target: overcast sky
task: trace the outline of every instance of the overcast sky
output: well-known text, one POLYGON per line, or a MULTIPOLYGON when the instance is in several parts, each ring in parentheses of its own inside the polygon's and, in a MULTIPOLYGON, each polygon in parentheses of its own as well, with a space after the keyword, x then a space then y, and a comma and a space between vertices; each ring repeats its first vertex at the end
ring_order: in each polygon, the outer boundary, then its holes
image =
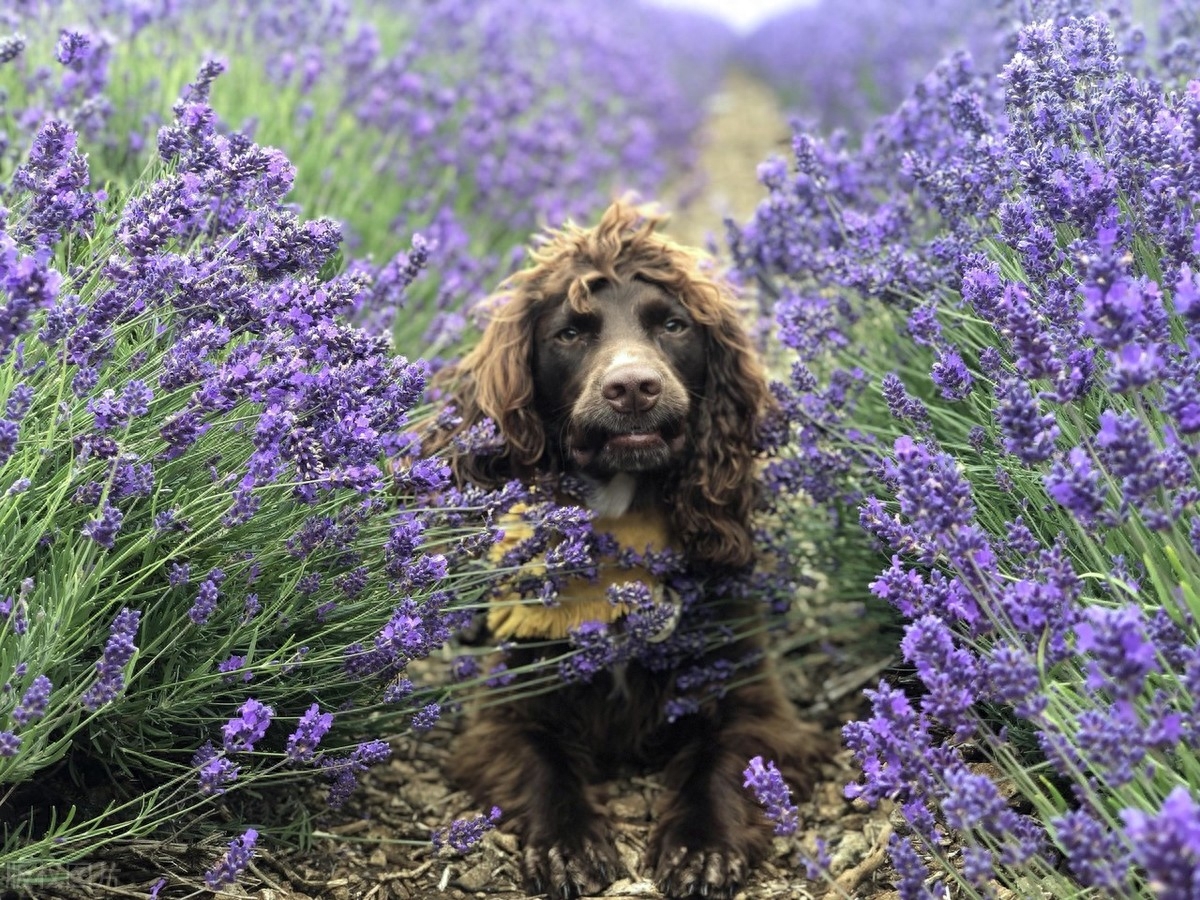
POLYGON ((810 5, 815 0, 650 0, 658 5, 690 8, 700 10, 724 19, 741 31, 748 31, 770 16, 785 9, 797 6, 810 5))

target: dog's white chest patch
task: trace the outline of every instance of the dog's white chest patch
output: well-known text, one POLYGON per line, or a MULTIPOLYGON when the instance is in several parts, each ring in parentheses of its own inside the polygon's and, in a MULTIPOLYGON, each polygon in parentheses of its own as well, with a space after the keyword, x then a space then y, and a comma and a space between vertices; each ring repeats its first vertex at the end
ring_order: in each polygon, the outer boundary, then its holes
POLYGON ((594 482, 586 503, 598 516, 615 518, 624 515, 632 505, 637 487, 636 479, 632 474, 619 473, 605 482, 594 482))
POLYGON ((610 668, 610 673, 612 681, 612 688, 609 695, 609 700, 617 700, 619 699, 627 701, 631 700, 631 694, 627 676, 628 663, 617 663, 610 668))

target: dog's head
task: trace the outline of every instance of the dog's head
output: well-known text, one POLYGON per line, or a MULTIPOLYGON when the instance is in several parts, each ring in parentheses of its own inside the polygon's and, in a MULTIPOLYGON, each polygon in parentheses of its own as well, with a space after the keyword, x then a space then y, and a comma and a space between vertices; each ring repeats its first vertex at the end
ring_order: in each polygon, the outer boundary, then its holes
POLYGON ((626 203, 613 203, 593 229, 569 226, 550 233, 533 255, 534 264, 510 278, 495 298, 492 317, 478 346, 446 375, 465 430, 487 416, 497 423, 506 441, 503 452, 490 456, 457 455, 452 462, 461 479, 486 483, 573 470, 599 481, 627 472, 653 487, 665 502, 676 531, 693 561, 722 566, 745 566, 753 557, 749 520, 755 499, 755 443, 760 419, 771 400, 761 368, 727 287, 702 272, 699 255, 654 233, 663 218, 626 203))

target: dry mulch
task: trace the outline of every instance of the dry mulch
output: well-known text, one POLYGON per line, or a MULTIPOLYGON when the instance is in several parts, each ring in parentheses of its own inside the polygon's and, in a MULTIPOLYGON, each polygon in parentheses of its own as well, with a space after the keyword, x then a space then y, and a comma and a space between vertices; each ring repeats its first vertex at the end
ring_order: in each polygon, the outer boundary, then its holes
MULTIPOLYGON (((420 740, 405 736, 394 741, 394 759, 372 771, 341 814, 326 814, 311 850, 281 854, 266 850, 233 895, 260 900, 415 900, 419 898, 528 900, 532 897, 521 889, 515 837, 494 831, 467 857, 433 850, 428 833, 457 817, 481 812, 468 795, 449 784, 442 771, 460 721, 446 724, 420 740)), ((855 776, 844 753, 827 768, 810 801, 800 804, 802 828, 796 837, 775 839, 772 856, 756 870, 740 896, 750 900, 835 897, 884 898, 891 892, 884 851, 891 831, 887 810, 866 811, 843 799, 843 787, 855 776), (825 840, 836 885, 807 880, 801 859, 815 854, 817 838, 825 840)), ((834 728, 861 712, 860 688, 876 681, 888 658, 857 665, 817 652, 804 657, 789 657, 782 669, 788 692, 814 719, 834 728)), ((662 786, 654 772, 630 773, 605 785, 608 810, 621 856, 631 874, 614 883, 601 897, 659 900, 662 896, 639 869, 651 825, 650 811, 662 786)))

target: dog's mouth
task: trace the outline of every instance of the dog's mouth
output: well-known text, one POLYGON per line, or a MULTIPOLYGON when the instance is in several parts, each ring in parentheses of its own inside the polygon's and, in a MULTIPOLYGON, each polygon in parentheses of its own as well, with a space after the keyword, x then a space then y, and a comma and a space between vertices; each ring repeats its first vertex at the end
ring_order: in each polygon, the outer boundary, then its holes
POLYGON ((581 430, 570 444, 570 454, 576 465, 583 469, 598 468, 610 471, 643 471, 661 468, 685 447, 685 435, 680 423, 669 423, 657 426, 647 425, 617 430, 597 427, 581 430))

